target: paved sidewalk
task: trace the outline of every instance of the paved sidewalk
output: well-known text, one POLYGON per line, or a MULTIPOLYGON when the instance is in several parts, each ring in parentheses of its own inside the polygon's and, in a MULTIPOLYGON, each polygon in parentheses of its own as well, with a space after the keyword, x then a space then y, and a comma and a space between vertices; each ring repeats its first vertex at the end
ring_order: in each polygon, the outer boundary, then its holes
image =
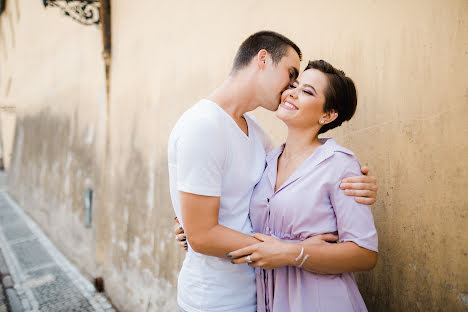
POLYGON ((0 189, 0 273, 2 280, 0 284, 0 312, 7 311, 6 301, 11 312, 22 311, 97 311, 108 312, 115 311, 102 293, 97 293, 94 287, 56 248, 41 230, 37 224, 28 216, 23 211, 9 196, 4 189, 0 189))

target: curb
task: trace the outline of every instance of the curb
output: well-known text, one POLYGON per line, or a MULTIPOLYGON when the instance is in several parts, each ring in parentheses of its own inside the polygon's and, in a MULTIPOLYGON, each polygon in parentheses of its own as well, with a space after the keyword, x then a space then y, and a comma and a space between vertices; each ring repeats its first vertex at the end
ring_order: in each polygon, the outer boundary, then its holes
POLYGON ((6 291, 7 303, 10 308, 10 311, 13 312, 22 312, 24 311, 21 303, 17 294, 16 290, 13 288, 7 288, 6 291))
POLYGON ((0 272, 1 282, 5 295, 7 306, 9 307, 9 311, 14 312, 23 312, 24 310, 15 288, 14 287, 14 283, 9 271, 2 253, 0 248, 0 272))

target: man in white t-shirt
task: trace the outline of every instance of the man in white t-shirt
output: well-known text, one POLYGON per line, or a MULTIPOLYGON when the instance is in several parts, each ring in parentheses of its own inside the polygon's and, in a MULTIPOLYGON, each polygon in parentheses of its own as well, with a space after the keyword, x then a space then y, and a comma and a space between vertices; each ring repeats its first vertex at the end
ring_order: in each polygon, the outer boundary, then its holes
MULTIPOLYGON (((188 251, 179 276, 178 287, 178 303, 181 311, 193 312, 210 311, 226 311, 243 312, 256 311, 255 273, 247 264, 233 265, 226 256, 229 252, 258 242, 251 234, 252 229, 249 217, 249 202, 254 187, 260 179, 265 167, 265 156, 272 146, 270 138, 248 112, 261 107, 275 112, 280 102, 281 94, 298 76, 301 51, 291 40, 275 32, 263 31, 252 35, 243 42, 236 55, 231 73, 219 88, 185 112, 175 125, 169 139, 168 156, 171 197, 175 212, 185 231, 188 243, 188 251)), ((349 196, 357 196, 358 201, 369 204, 375 203, 376 191, 375 177, 351 177, 351 190, 346 191, 349 196)))

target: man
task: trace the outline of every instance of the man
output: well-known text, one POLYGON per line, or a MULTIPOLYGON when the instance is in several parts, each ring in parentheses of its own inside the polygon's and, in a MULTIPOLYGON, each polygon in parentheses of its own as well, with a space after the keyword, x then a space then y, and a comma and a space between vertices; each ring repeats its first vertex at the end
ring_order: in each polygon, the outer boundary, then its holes
MULTIPOLYGON (((259 107, 275 111, 279 105, 282 93, 298 76, 301 54, 300 49, 289 39, 275 32, 263 31, 252 35, 244 41, 237 52, 231 74, 207 99, 203 99, 187 111, 176 124, 169 139, 168 156, 171 197, 177 217, 182 223, 189 245, 188 252, 179 276, 178 291, 178 301, 181 311, 256 311, 255 273, 248 265, 234 265, 225 257, 229 252, 259 242, 250 235, 252 230, 248 214, 250 198, 254 187, 259 180, 265 167, 265 157, 272 145, 269 137, 252 117, 244 114, 259 107)), ((376 192, 375 177, 362 177, 350 178, 357 190, 347 190, 347 195, 358 196, 356 200, 369 204, 375 201, 376 192)))

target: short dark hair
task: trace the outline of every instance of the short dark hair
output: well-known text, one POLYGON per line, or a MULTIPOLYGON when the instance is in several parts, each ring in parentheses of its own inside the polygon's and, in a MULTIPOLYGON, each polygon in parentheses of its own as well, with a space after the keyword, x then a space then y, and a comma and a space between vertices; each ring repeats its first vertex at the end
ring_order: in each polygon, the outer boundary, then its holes
POLYGON ((234 59, 233 72, 248 65, 252 59, 260 50, 265 49, 270 54, 275 65, 279 63, 282 58, 287 55, 288 47, 292 47, 297 53, 300 59, 302 59, 302 52, 296 44, 286 37, 278 33, 271 31, 260 31, 249 36, 240 46, 234 59))
POLYGON ((351 78, 347 77, 343 71, 334 67, 329 63, 323 60, 317 60, 313 61, 309 61, 308 65, 304 70, 315 69, 325 74, 328 80, 328 85, 325 91, 325 95, 324 112, 329 112, 333 110, 338 113, 338 117, 333 121, 327 124, 323 125, 319 131, 319 133, 323 133, 329 130, 340 126, 343 122, 351 119, 356 111, 357 103, 357 92, 354 83, 351 78))

